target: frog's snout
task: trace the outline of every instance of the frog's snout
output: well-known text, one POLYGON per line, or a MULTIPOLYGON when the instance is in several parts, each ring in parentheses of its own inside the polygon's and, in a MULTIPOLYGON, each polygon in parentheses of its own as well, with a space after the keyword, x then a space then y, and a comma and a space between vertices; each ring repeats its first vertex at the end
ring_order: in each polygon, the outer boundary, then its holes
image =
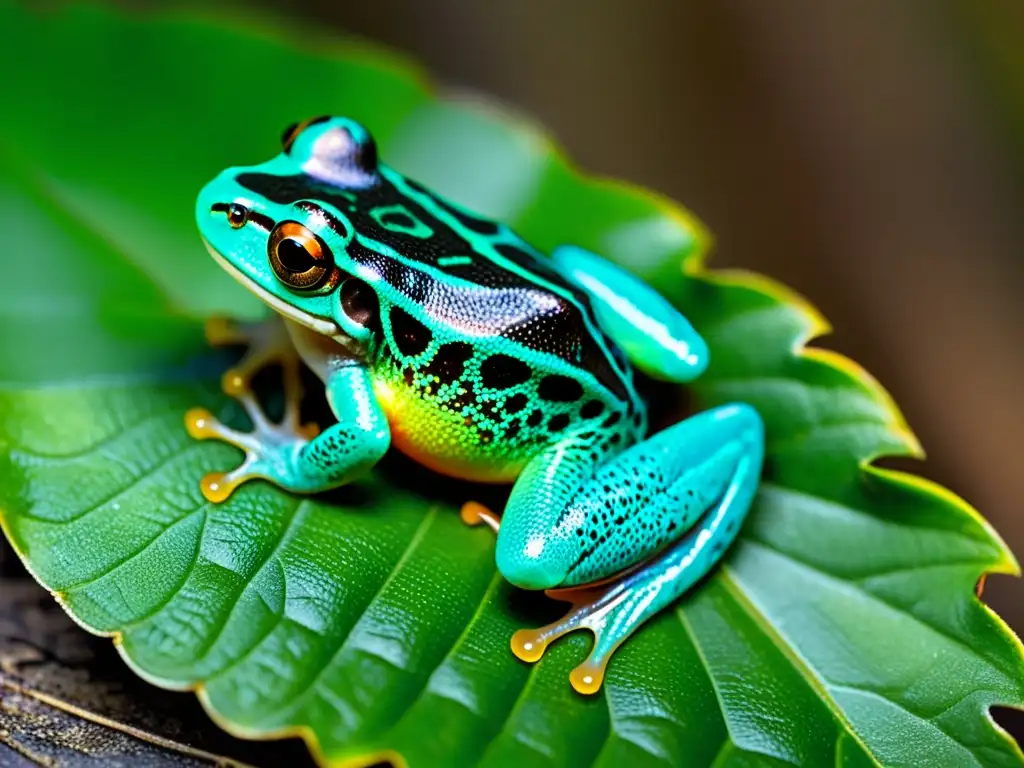
POLYGON ((220 174, 201 189, 196 199, 195 214, 197 224, 201 232, 206 233, 213 224, 214 219, 219 212, 222 219, 228 204, 234 200, 233 181, 226 172, 220 174))

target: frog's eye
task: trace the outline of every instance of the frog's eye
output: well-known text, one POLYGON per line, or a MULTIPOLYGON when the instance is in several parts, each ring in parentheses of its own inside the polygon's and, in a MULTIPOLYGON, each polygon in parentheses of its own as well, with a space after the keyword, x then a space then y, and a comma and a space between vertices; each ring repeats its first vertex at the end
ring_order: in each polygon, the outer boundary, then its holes
POLYGON ((277 278, 289 288, 299 291, 311 291, 321 286, 332 272, 333 262, 329 251, 312 232, 298 222, 286 221, 277 225, 271 234, 268 243, 268 258, 277 278))

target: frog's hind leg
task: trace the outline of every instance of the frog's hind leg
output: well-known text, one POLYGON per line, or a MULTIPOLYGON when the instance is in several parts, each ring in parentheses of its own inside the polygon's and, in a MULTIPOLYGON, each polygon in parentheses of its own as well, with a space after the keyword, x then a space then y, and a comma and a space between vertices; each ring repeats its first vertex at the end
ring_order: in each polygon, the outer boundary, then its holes
POLYGON ((589 657, 569 676, 576 691, 594 694, 602 684, 605 668, 615 649, 649 618, 682 595, 711 569, 737 534, 755 494, 763 460, 763 427, 759 415, 747 405, 729 405, 704 413, 669 428, 602 465, 588 485, 566 510, 582 540, 578 553, 552 596, 575 604, 563 619, 540 629, 518 631, 510 641, 515 655, 526 661, 537 661, 552 641, 577 629, 589 629, 595 637, 589 657), (620 580, 607 584, 607 578, 618 573, 620 580))

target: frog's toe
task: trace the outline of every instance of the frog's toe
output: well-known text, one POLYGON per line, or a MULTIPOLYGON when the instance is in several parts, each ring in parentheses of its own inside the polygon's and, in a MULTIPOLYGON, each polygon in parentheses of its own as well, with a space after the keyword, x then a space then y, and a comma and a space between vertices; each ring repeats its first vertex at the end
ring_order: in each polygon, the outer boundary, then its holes
POLYGON ((200 483, 201 492, 206 500, 212 503, 220 503, 226 501, 232 494, 236 488, 246 481, 259 476, 247 470, 251 463, 248 458, 244 463, 237 468, 227 473, 213 472, 206 474, 202 479, 200 483))
POLYGON ((186 427, 191 437, 198 440, 217 439, 235 446, 247 452, 255 450, 258 446, 258 442, 252 434, 241 432, 223 424, 205 408, 197 407, 189 410, 185 416, 186 427))
POLYGON ((500 524, 500 517, 491 510, 479 502, 473 501, 467 501, 462 506, 460 510, 460 517, 465 524, 473 527, 485 524, 497 534, 500 524))
MULTIPOLYGON (((587 628, 594 630, 586 622, 562 620, 536 630, 519 630, 512 636, 511 645, 514 654, 521 660, 532 663, 541 660, 550 643, 562 636, 578 629, 587 628)), ((574 669, 570 674, 570 683, 576 691, 582 694, 593 694, 598 692, 602 686, 607 664, 615 647, 599 654, 596 649, 600 646, 601 635, 595 631, 594 649, 584 662, 574 669)))
POLYGON ((251 393, 249 378, 246 373, 236 368, 232 368, 225 372, 221 380, 221 387, 223 392, 229 396, 234 398, 239 399, 251 393))
POLYGON ((216 347, 238 345, 247 343, 248 338, 243 331, 240 323, 230 318, 223 316, 211 316, 204 324, 204 335, 208 344, 216 347))
POLYGON ((596 694, 602 688, 607 663, 610 656, 604 656, 599 659, 592 655, 570 673, 570 683, 577 692, 586 695, 596 694))
POLYGON ((201 440, 216 439, 234 446, 244 451, 247 456, 240 466, 226 473, 216 472, 209 473, 202 478, 200 485, 203 496, 210 502, 217 503, 225 501, 241 483, 256 476, 251 470, 260 451, 260 440, 257 434, 241 432, 225 425, 204 408, 197 407, 188 411, 185 418, 186 428, 193 438, 201 440))
POLYGON ((570 673, 570 682, 576 691, 583 694, 593 694, 598 692, 602 686, 606 667, 613 653, 629 633, 619 626, 617 608, 625 594, 618 583, 601 589, 585 588, 566 590, 550 590, 548 594, 573 603, 573 608, 561 619, 538 629, 522 629, 513 634, 510 648, 519 659, 531 663, 540 660, 552 642, 565 635, 581 629, 589 630, 595 639, 592 650, 585 661, 570 673))
POLYGON ((245 409, 253 425, 252 432, 242 432, 223 424, 205 408, 194 408, 188 411, 185 418, 187 430, 193 438, 202 440, 216 439, 234 446, 245 452, 245 459, 238 467, 226 473, 216 472, 207 474, 200 483, 203 494, 208 501, 216 503, 226 500, 238 486, 251 479, 260 478, 272 481, 284 487, 290 487, 293 479, 289 472, 292 456, 298 447, 307 443, 319 434, 319 427, 314 423, 301 424, 298 418, 298 409, 288 409, 283 420, 278 423, 273 422, 264 414, 251 391, 242 389, 236 393, 236 397, 245 409))
POLYGON ((297 365, 297 356, 282 319, 275 315, 265 320, 253 322, 235 320, 215 315, 206 321, 204 329, 207 342, 213 346, 220 347, 237 345, 246 347, 246 351, 237 364, 224 379, 224 389, 227 394, 235 396, 234 392, 248 388, 251 378, 262 369, 274 363, 297 365))

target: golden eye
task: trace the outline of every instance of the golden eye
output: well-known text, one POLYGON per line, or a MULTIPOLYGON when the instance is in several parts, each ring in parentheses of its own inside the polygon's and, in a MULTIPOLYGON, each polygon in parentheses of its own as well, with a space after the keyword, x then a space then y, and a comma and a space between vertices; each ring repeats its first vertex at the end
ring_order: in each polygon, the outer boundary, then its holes
POLYGON ((311 291, 321 286, 331 273, 333 265, 330 253, 313 233, 297 222, 286 221, 277 225, 271 234, 268 243, 268 254, 271 265, 277 278, 291 289, 299 291, 311 291))

